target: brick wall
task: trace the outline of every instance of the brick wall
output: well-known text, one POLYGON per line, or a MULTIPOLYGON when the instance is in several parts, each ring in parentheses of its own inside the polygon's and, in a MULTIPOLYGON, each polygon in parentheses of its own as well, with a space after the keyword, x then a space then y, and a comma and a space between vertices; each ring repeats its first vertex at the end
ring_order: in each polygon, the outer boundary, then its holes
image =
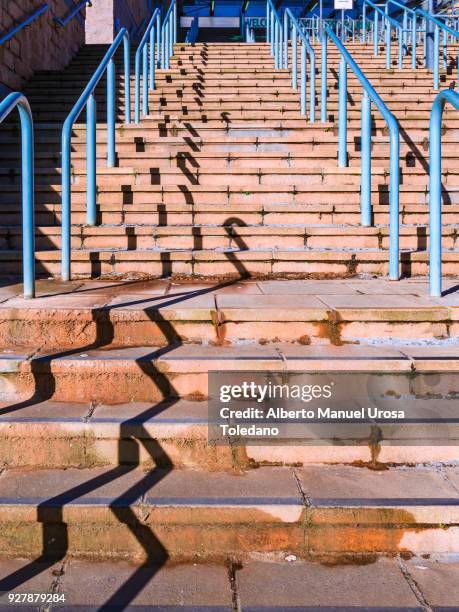
MULTIPOLYGON (((84 22, 80 24, 78 18, 74 19, 64 28, 54 23, 53 17, 58 16, 62 18, 68 15, 70 10, 68 4, 65 0, 47 0, 49 10, 0 47, 0 83, 12 89, 18 89, 38 70, 59 70, 66 66, 84 42, 84 22)), ((5 33, 18 24, 43 4, 43 0, 0 0, 0 32, 5 33)), ((85 10, 80 13, 85 18, 85 10)))

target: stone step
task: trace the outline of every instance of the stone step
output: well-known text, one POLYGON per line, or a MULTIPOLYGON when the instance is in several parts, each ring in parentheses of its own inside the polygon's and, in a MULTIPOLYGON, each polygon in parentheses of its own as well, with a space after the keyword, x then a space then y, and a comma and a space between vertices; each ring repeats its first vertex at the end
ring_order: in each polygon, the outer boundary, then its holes
POLYGON ((427 297, 428 289, 425 281, 390 283, 383 280, 370 282, 358 280, 338 281, 312 281, 304 281, 243 283, 228 281, 214 284, 181 282, 171 285, 164 281, 154 281, 131 283, 113 282, 106 287, 102 281, 93 285, 83 284, 75 294, 66 292, 65 287, 57 284, 53 294, 29 302, 7 292, 2 298, 0 309, 0 346, 22 348, 26 336, 29 343, 48 349, 84 349, 101 343, 115 347, 164 346, 172 342, 221 345, 244 343, 266 344, 278 341, 301 344, 366 344, 376 338, 393 342, 432 341, 445 344, 457 337, 459 317, 455 303, 427 297))
MULTIPOLYGON (((211 202, 195 203, 191 206, 182 200, 166 204, 134 204, 110 203, 98 205, 98 223, 104 225, 154 225, 158 227, 177 226, 194 226, 197 238, 199 238, 199 226, 212 225, 231 226, 294 226, 308 224, 315 225, 360 226, 361 222, 360 206, 357 201, 353 204, 310 204, 296 203, 294 197, 289 197, 290 204, 263 204, 262 202, 245 204, 241 201, 232 204, 230 212, 227 203, 216 204, 211 202)), ((403 204, 400 210, 400 223, 410 225, 429 225, 429 210, 427 205, 403 204)), ((36 204, 36 222, 37 226, 59 227, 61 220, 60 204, 36 204)), ((21 205, 19 201, 13 204, 9 201, 8 206, 0 206, 0 217, 3 225, 16 225, 20 219, 21 205)), ((387 204, 373 204, 373 220, 376 226, 387 226, 389 219, 389 210, 387 204)), ((86 225, 86 203, 72 203, 72 224, 77 225, 86 225)), ((444 226, 457 224, 458 205, 445 205, 442 216, 444 226)), ((422 228, 418 238, 422 239, 422 228)))
MULTIPOLYGON (((439 439, 439 434, 425 425, 415 433, 409 446, 404 438, 398 441, 394 435, 388 440, 381 439, 376 450, 371 444, 361 443, 364 436, 371 438, 370 425, 365 431, 361 428, 354 440, 347 438, 347 444, 334 445, 327 442, 317 445, 310 438, 309 443, 276 445, 272 440, 265 445, 240 444, 234 447, 209 445, 208 416, 209 410, 207 401, 195 402, 181 399, 156 403, 136 402, 112 405, 49 401, 24 403, 18 410, 15 406, 0 404, 0 445, 3 467, 8 469, 29 468, 81 469, 108 466, 134 466, 148 471, 156 468, 193 469, 226 472, 255 469, 268 465, 277 466, 340 465, 358 465, 380 470, 393 465, 433 464, 454 465, 457 461, 457 450, 448 439, 439 439), (428 441, 430 436, 436 438, 435 445, 428 441)), ((453 436, 453 425, 449 425, 448 435, 453 436)), ((452 401, 445 400, 445 410, 452 401)))
POLYGON ((444 477, 434 469, 394 469, 378 472, 343 466, 288 468, 266 467, 240 474, 218 473, 196 470, 155 469, 148 472, 121 466, 113 468, 50 470, 5 470, 2 474, 0 553, 4 556, 37 556, 41 558, 88 557, 95 559, 129 559, 143 561, 223 560, 232 556, 245 560, 255 553, 289 553, 302 557, 371 553, 412 553, 416 554, 449 553, 457 548, 458 496, 456 467, 444 469, 444 477))
MULTIPOLYGON (((184 183, 191 192, 194 186, 208 187, 217 186, 228 186, 232 189, 239 187, 248 192, 254 187, 273 185, 277 187, 280 183, 287 189, 294 185, 298 190, 308 186, 313 190, 320 184, 325 192, 329 186, 335 188, 339 186, 354 187, 358 192, 361 182, 361 171, 359 167, 339 168, 331 161, 328 168, 283 168, 276 164, 270 167, 234 168, 199 167, 191 162, 187 167, 186 161, 181 167, 174 168, 142 167, 135 168, 124 165, 119 168, 109 168, 102 164, 97 170, 97 184, 99 191, 112 190, 122 185, 125 190, 129 187, 158 185, 165 186, 174 186, 184 183)), ((427 191, 430 178, 419 168, 405 168, 402 173, 401 179, 403 183, 409 184, 413 191, 427 191)), ((60 180, 62 170, 35 168, 36 185, 48 185, 60 180)), ((0 182, 7 191, 10 185, 21 185, 21 173, 10 168, 0 167, 0 182)), ((384 168, 372 167, 372 176, 380 191, 382 185, 390 185, 390 176, 384 168)), ((442 183, 445 190, 459 186, 459 168, 445 172, 442 183)), ((83 188, 86 184, 86 168, 74 169, 72 173, 73 184, 83 188)))
MULTIPOLYGON (((165 249, 143 250, 89 249, 73 250, 71 255, 73 275, 77 278, 91 278, 108 277, 116 279, 124 275, 144 274, 152 278, 176 277, 223 278, 350 278, 364 274, 383 276, 388 274, 388 252, 375 249, 306 249, 252 250, 235 248, 226 250, 183 250, 165 249)), ((406 250, 401 252, 401 269, 404 276, 411 277, 428 275, 429 255, 427 251, 406 250)), ((61 270, 61 252, 56 249, 36 252, 36 270, 38 277, 59 277, 61 270)), ((9 249, 0 251, 3 276, 18 276, 22 271, 21 252, 9 249)), ((459 251, 445 251, 443 253, 443 277, 459 275, 459 251)))
MULTIPOLYGON (((132 151, 125 150, 117 152, 118 167, 142 168, 149 167, 163 168, 192 167, 197 163, 200 168, 211 164, 213 168, 242 168, 251 167, 264 168, 276 166, 283 168, 301 168, 305 170, 317 168, 317 167, 337 169, 336 150, 335 155, 323 156, 318 154, 313 156, 304 151, 289 152, 261 151, 224 152, 220 151, 207 152, 204 145, 201 151, 193 151, 193 155, 188 151, 178 150, 178 143, 160 151, 156 149, 155 155, 142 151, 133 151, 136 147, 140 149, 150 145, 133 144, 132 151)), ((50 150, 43 150, 35 153, 35 168, 48 168, 54 170, 59 168, 59 155, 50 150)), ((22 166, 20 152, 0 150, 0 163, 5 167, 18 169, 22 166)), ((416 156, 401 156, 401 168, 403 173, 425 173, 425 169, 416 164, 416 156)), ((86 152, 84 146, 76 144, 72 153, 72 165, 76 170, 86 168, 86 152)), ((442 170, 455 172, 457 168, 457 154, 451 150, 442 152, 442 170)), ((385 167, 390 158, 381 151, 372 154, 372 172, 379 167, 385 167)), ((107 168, 105 144, 101 144, 97 151, 97 168, 107 168)), ((349 167, 360 167, 360 152, 351 150, 349 154, 349 167)))
MULTIPOLYGON (((71 249, 93 248, 128 249, 196 249, 228 249, 242 247, 249 249, 259 249, 270 248, 275 243, 277 248, 293 248, 328 249, 332 248, 357 249, 389 249, 389 226, 364 227, 356 225, 295 225, 291 226, 269 225, 171 225, 167 226, 155 225, 124 225, 72 226, 71 237, 71 249)), ((400 230, 400 248, 405 249, 426 250, 429 238, 429 227, 421 225, 401 225, 400 230)), ((35 246, 38 251, 61 247, 61 228, 57 226, 37 226, 35 232, 35 246)), ((22 227, 18 225, 0 226, 0 249, 22 249, 22 227)), ((459 249, 459 225, 447 225, 442 226, 443 246, 446 250, 459 249)))
MULTIPOLYGON (((188 184, 185 175, 180 184, 169 184, 127 185, 120 190, 115 181, 101 187, 97 195, 98 205, 149 205, 156 208, 161 205, 187 204, 190 215, 194 212, 192 206, 200 204, 235 206, 246 205, 261 205, 271 206, 280 211, 280 206, 295 204, 309 206, 323 205, 341 207, 360 204, 359 185, 342 182, 326 185, 318 181, 302 183, 291 179, 282 185, 275 182, 259 185, 253 184, 246 188, 246 183, 232 186, 228 183, 211 185, 188 184)), ((428 190, 425 185, 409 185, 401 184, 400 189, 400 205, 428 205, 428 190)), ((36 204, 60 204, 61 185, 36 184, 36 204)), ((19 201, 20 185, 9 184, 4 186, 0 195, 0 204, 10 204, 19 201)), ((372 203, 382 205, 389 204, 388 185, 382 187, 372 184, 372 203)), ((450 205, 459 203, 459 186, 452 185, 443 190, 445 204, 450 205)), ((79 183, 72 186, 72 201, 79 204, 86 203, 86 186, 79 183)), ((233 216, 235 209, 225 209, 225 219, 233 216)), ((153 217, 142 222, 158 224, 157 218, 153 217)), ((195 219, 197 224, 217 223, 217 221, 199 221, 195 219)), ((310 219, 299 218, 298 223, 310 223, 310 219)), ((167 213, 167 208, 157 208, 157 212, 167 213)), ((120 220, 110 222, 106 222, 119 224, 120 220)), ((131 207, 131 212, 137 212, 131 207)), ((448 208, 445 212, 452 210, 448 208)))
MULTIPOLYGON (((413 345, 374 346, 354 345, 332 346, 310 346, 280 343, 249 345, 243 343, 237 346, 200 346, 198 351, 194 344, 172 345, 178 340, 172 325, 165 321, 163 327, 171 345, 166 347, 90 348, 80 351, 38 351, 34 348, 26 349, 5 349, 0 355, 1 378, 0 401, 16 403, 22 407, 23 402, 47 400, 71 402, 119 403, 134 402, 156 402, 172 398, 181 398, 198 401, 208 398, 208 371, 279 371, 328 372, 337 371, 410 373, 422 387, 423 373, 458 372, 458 346, 454 344, 421 346, 413 345)), ((447 391, 448 377, 444 376, 447 391)))

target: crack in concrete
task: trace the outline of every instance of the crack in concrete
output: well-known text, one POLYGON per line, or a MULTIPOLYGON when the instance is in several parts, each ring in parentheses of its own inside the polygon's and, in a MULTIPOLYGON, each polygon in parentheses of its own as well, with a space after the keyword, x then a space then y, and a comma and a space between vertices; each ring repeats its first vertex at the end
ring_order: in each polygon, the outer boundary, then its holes
POLYGON ((232 600, 232 608, 233 612, 240 612, 241 608, 240 599, 238 589, 236 572, 241 569, 242 569, 242 565, 238 564, 231 560, 229 561, 228 568, 228 575, 232 600))
POLYGON ((293 470, 293 475, 297 485, 298 491, 305 507, 309 508, 312 506, 312 502, 310 497, 309 496, 304 490, 302 486, 301 481, 298 474, 297 474, 296 470, 293 470))
POLYGON ((89 406, 88 411, 83 417, 83 421, 84 423, 88 423, 92 417, 98 405, 95 401, 91 401, 89 406))
POLYGON ((418 584, 414 578, 411 574, 406 564, 402 558, 399 555, 397 558, 397 562, 402 575, 412 591, 420 605, 425 612, 433 612, 433 608, 431 607, 423 593, 418 584))
MULTIPOLYGON (((60 594, 60 588, 62 584, 65 573, 67 562, 68 561, 64 560, 61 565, 59 569, 54 569, 52 573, 54 577, 52 581, 48 590, 48 593, 53 594, 60 594)), ((39 612, 50 612, 53 608, 53 603, 50 602, 38 608, 39 612)), ((59 609, 62 606, 59 604, 59 609)))
POLYGON ((445 473, 444 465, 440 465, 442 466, 437 466, 437 471, 442 479, 450 486, 451 486, 454 491, 459 495, 459 487, 451 480, 446 472, 445 473))

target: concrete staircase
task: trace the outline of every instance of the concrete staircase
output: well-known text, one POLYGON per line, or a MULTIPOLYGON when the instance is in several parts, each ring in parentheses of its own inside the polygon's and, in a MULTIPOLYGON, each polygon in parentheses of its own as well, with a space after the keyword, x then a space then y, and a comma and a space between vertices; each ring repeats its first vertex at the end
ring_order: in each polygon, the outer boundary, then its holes
MULTIPOLYGON (((39 281, 37 300, 25 301, 10 280, 0 288, 0 556, 35 558, 25 569, 22 561, 0 587, 19 588, 26 577, 74 559, 136 561, 145 567, 172 562, 227 562, 232 588, 238 568, 252 558, 280 561, 290 555, 329 563, 386 561, 381 556, 447 555, 459 549, 457 446, 447 439, 428 445, 423 429, 414 432, 415 444, 372 439, 363 444, 214 446, 207 442, 208 377, 210 371, 348 372, 405 375, 411 384, 402 399, 437 397, 449 411, 457 400, 458 330, 456 221, 457 210, 456 115, 445 113, 444 178, 449 200, 443 212, 447 298, 427 299, 427 216, 428 111, 432 100, 431 76, 424 71, 387 72, 366 46, 348 45, 357 61, 364 64, 373 83, 400 119, 403 132, 401 163, 402 273, 413 278, 396 283, 373 277, 387 274, 388 218, 388 138, 382 121, 375 116, 373 144, 373 201, 375 228, 359 226, 359 87, 349 74, 349 168, 337 169, 336 90, 330 79, 329 123, 312 125, 299 116, 298 98, 285 71, 275 71, 266 45, 205 45, 177 46, 170 73, 159 71, 150 114, 139 126, 118 127, 118 168, 107 170, 104 164, 105 133, 98 130, 98 227, 85 226, 85 127, 75 126, 73 145, 73 282, 39 281)), ((28 89, 37 119, 37 239, 40 275, 58 277, 60 256, 59 126, 102 54, 101 48, 85 48, 63 75, 37 75, 28 89), (57 84, 61 87, 54 103, 51 94, 57 84)), ((17 163, 1 148, 2 275, 19 273, 20 244, 17 163)), ((15 127, 2 129, 2 143, 16 142, 15 127)), ((336 72, 337 54, 330 48, 330 69, 336 72)))
MULTIPOLYGON (((375 113, 374 121, 372 183, 375 227, 361 227, 359 208, 360 173, 359 150, 361 87, 349 73, 349 168, 337 168, 337 52, 330 43, 330 96, 328 104, 329 124, 310 123, 299 115, 298 94, 292 91, 287 71, 275 71, 266 45, 210 44, 178 46, 169 72, 158 71, 156 90, 151 96, 151 114, 140 126, 118 127, 118 167, 108 170, 104 164, 106 136, 102 125, 98 131, 98 227, 85 226, 85 125, 75 125, 73 144, 72 260, 75 277, 140 273, 152 276, 243 277, 349 277, 361 274, 383 275, 387 273, 388 248, 388 136, 383 120, 375 113)), ((407 277, 427 274, 428 207, 428 118, 433 96, 431 75, 424 70, 385 71, 383 55, 373 59, 371 46, 348 44, 349 49, 401 123, 401 273, 407 277)), ((28 89, 37 122, 37 238, 39 274, 59 275, 60 245, 60 183, 59 156, 61 123, 101 57, 102 49, 89 47, 84 49, 64 73, 36 75, 28 89)), ((20 239, 18 208, 19 175, 8 148, 2 153, 0 242, 3 274, 19 273, 20 239)), ((456 192, 458 187, 455 146, 459 117, 446 110, 444 142, 444 274, 458 273, 456 192)), ((2 131, 3 142, 17 141, 12 132, 2 131)), ((99 111, 102 121, 105 116, 102 96, 99 111)), ((454 80, 443 74, 444 87, 454 80)), ((120 119, 123 109, 120 95, 120 119)))

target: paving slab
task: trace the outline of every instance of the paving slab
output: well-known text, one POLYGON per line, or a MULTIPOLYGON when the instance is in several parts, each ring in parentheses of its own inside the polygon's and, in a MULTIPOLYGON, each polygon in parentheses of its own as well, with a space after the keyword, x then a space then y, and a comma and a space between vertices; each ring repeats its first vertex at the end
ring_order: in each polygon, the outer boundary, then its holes
MULTIPOLYGON (((28 559, 16 558, 18 559, 0 559, 0 605, 2 609, 8 604, 7 593, 48 593, 52 592, 51 588, 57 577, 61 573, 62 563, 44 562, 35 561, 28 559)), ((8 609, 17 609, 19 605, 14 605, 9 604, 8 609)), ((37 609, 29 606, 29 609, 37 609)))
POLYGON ((380 294, 344 295, 325 295, 320 299, 331 308, 336 309, 396 309, 400 308, 404 309, 429 308, 438 307, 438 304, 433 303, 428 297, 421 297, 414 295, 393 294, 395 295, 380 294))
POLYGON ((362 280, 356 279, 348 280, 345 284, 353 289, 360 294, 373 295, 411 295, 429 297, 429 285, 428 281, 420 281, 409 279, 404 279, 397 281, 392 281, 384 279, 375 279, 369 280, 362 280))
POLYGON ((225 294, 227 293, 241 295, 249 294, 254 295, 260 295, 262 292, 257 282, 253 281, 224 281, 220 282, 205 283, 201 282, 192 283, 182 282, 184 283, 171 282, 168 290, 167 295, 179 295, 185 292, 200 293, 225 294))
POLYGON ((327 308, 321 300, 312 295, 302 295, 290 294, 287 299, 284 295, 245 295, 223 294, 217 296, 217 306, 229 317, 234 317, 244 320, 273 320, 277 321, 302 320, 306 318, 310 320, 321 320, 327 317, 327 308))
POLYGON ((126 606, 180 606, 190 610, 189 606, 204 606, 207 611, 232 611, 232 596, 227 567, 210 564, 197 564, 154 566, 137 566, 124 562, 101 562, 95 563, 71 559, 66 566, 60 589, 60 593, 65 593, 67 606, 80 606, 86 609, 93 606, 112 605, 124 610, 126 606))
POLYGON ((170 284, 168 280, 155 279, 153 280, 141 280, 111 281, 102 281, 98 280, 84 281, 76 291, 79 293, 85 293, 96 294, 101 293, 106 295, 115 296, 125 293, 130 293, 152 295, 164 295, 168 289, 170 284))
POLYGON ((72 292, 42 297, 38 297, 32 300, 19 297, 12 298, 2 303, 2 309, 8 309, 41 310, 59 310, 63 309, 74 310, 101 308, 105 306, 109 300, 105 294, 89 294, 72 292))
POLYGON ((323 280, 325 281, 307 280, 277 280, 275 281, 259 281, 258 285, 263 293, 269 295, 321 295, 341 293, 352 295, 357 295, 357 290, 351 284, 343 281, 323 280))
POLYGON ((455 562, 437 562, 424 559, 415 558, 405 562, 408 569, 429 605, 439 612, 439 609, 443 607, 450 611, 459 609, 459 563, 455 562))
POLYGON ((311 499, 313 504, 328 505, 350 505, 354 503, 358 505, 378 505, 403 503, 408 500, 409 504, 424 503, 428 504, 432 499, 459 504, 459 493, 436 470, 428 468, 405 469, 401 468, 396 468, 380 471, 350 466, 311 466, 298 469, 297 473, 304 492, 311 499))
MULTIPOLYGON (((174 295, 164 295, 149 297, 144 294, 130 294, 126 293, 120 296, 113 298, 109 303, 109 308, 116 311, 125 309, 142 310, 153 310, 164 311, 171 310, 176 311, 181 309, 185 310, 198 310, 203 309, 207 311, 215 309, 215 300, 213 294, 195 294, 191 292, 183 292, 185 293, 174 295)), ((194 313, 189 313, 188 316, 194 319, 194 313)))
POLYGON ((343 611, 348 608, 377 610, 383 608, 403 609, 407 611, 421 610, 419 603, 399 569, 395 560, 381 559, 367 565, 344 565, 328 566, 310 562, 272 563, 253 562, 245 564, 237 573, 237 588, 243 612, 259 610, 294 610, 326 610, 343 611))

